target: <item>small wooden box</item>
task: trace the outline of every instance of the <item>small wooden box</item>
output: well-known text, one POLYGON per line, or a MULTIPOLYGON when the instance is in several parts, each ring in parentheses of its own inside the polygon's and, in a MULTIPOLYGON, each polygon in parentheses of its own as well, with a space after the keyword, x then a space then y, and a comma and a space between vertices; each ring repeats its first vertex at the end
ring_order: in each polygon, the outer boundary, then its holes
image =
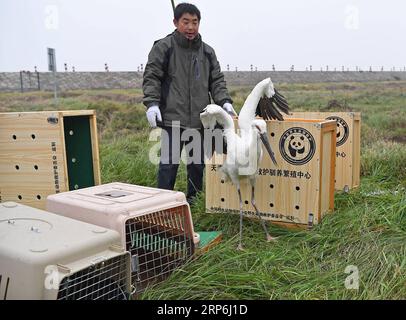
POLYGON ((335 182, 335 189, 338 190, 347 192, 351 189, 359 186, 360 182, 360 165, 361 133, 361 112, 294 112, 290 117, 294 118, 315 119, 331 119, 337 121, 337 144, 336 159, 335 182))
MULTIPOLYGON (((264 154, 258 169, 258 174, 256 182, 255 197, 256 203, 262 217, 269 221, 287 226, 311 226, 320 222, 323 215, 334 209, 334 179, 336 144, 336 122, 332 120, 316 120, 288 119, 284 121, 267 121, 268 137, 278 165, 275 166, 263 147, 264 154)), ((239 214, 239 203, 237 189, 231 182, 224 182, 218 170, 225 157, 216 154, 206 162, 206 210, 213 212, 224 211, 239 214)), ((243 210, 245 215, 249 217, 257 217, 251 202, 251 187, 248 179, 242 179, 240 183, 243 202, 243 210)))
POLYGON ((13 201, 41 209, 45 209, 46 197, 51 194, 87 187, 100 184, 100 167, 99 162, 96 117, 94 110, 82 110, 80 111, 52 111, 0 113, 0 202, 13 201))

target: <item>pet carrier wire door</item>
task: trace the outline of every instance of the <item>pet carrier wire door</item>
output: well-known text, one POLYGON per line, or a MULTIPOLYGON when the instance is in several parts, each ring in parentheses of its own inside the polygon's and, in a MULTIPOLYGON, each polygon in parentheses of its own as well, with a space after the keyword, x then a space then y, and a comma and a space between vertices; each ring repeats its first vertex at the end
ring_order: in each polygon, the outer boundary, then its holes
POLYGON ((12 202, 0 203, 0 299, 21 299, 96 300, 129 299, 131 283, 130 254, 124 250, 120 243, 120 235, 115 231, 57 215, 41 210, 12 202))
POLYGON ((147 286, 161 281, 167 278, 171 272, 185 263, 194 254, 194 233, 192 219, 189 206, 183 193, 179 192, 139 186, 121 183, 112 183, 53 195, 47 197, 47 210, 51 212, 116 230, 121 234, 122 245, 132 254, 132 281, 137 294, 143 292, 147 286))

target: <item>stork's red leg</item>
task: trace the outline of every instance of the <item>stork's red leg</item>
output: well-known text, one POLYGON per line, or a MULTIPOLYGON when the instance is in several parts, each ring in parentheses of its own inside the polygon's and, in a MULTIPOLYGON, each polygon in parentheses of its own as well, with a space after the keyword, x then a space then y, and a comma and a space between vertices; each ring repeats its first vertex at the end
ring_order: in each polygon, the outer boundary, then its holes
POLYGON ((242 202, 242 198, 239 184, 238 183, 237 188, 239 197, 240 207, 240 222, 239 239, 239 243, 237 249, 238 250, 243 250, 242 241, 242 231, 243 219, 243 215, 242 206, 243 206, 242 202))
POLYGON ((256 205, 255 198, 255 188, 256 187, 252 186, 252 190, 251 203, 253 206, 260 220, 264 230, 266 234, 266 240, 269 241, 267 242, 276 240, 276 238, 271 236, 268 232, 267 228, 266 227, 263 219, 262 218, 256 205))

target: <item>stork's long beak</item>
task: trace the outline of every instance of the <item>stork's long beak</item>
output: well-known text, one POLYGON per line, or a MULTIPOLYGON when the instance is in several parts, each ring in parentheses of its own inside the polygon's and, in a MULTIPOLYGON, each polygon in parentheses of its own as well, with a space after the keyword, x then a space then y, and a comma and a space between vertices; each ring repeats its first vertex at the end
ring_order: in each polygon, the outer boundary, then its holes
POLYGON ((265 147, 274 164, 277 165, 277 164, 274 153, 271 148, 270 143, 268 138, 267 133, 260 133, 259 135, 261 140, 265 147))

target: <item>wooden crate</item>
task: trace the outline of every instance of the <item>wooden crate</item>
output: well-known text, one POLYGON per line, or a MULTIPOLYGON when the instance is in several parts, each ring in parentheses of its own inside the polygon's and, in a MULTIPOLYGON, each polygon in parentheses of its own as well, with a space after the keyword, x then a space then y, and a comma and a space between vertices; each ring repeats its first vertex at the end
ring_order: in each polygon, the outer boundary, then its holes
MULTIPOLYGON (((332 120, 315 120, 289 119, 285 121, 267 121, 268 136, 278 164, 274 165, 263 147, 264 155, 258 169, 255 198, 257 206, 263 218, 274 223, 292 227, 296 226, 303 227, 319 223, 324 215, 334 209, 334 179, 336 144, 336 122, 332 120), (302 153, 296 152, 288 148, 292 140, 299 140, 305 147, 302 153)), ((206 162, 206 209, 211 212, 230 212, 239 214, 239 202, 236 187, 229 182, 222 181, 218 166, 223 162, 225 156, 216 154, 206 162)), ((251 189, 248 179, 244 179, 240 182, 243 201, 243 210, 245 216, 257 218, 255 211, 251 204, 251 189)))
POLYGON ((337 121, 337 141, 335 181, 335 189, 338 190, 347 192, 351 189, 359 186, 360 182, 360 153, 361 145, 360 141, 361 123, 361 112, 294 112, 290 117, 294 118, 315 119, 331 119, 337 121))
POLYGON ((45 209, 46 197, 51 194, 87 187, 100 184, 100 171, 95 110, 81 110, 79 111, 52 111, 0 113, 0 202, 13 201, 41 209, 45 209))

